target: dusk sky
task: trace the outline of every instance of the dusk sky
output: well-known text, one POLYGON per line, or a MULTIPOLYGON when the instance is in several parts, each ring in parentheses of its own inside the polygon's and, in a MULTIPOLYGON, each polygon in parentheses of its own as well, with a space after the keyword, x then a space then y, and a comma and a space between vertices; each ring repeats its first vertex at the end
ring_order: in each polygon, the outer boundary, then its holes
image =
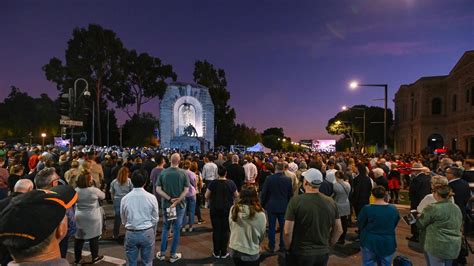
MULTIPOLYGON (((56 85, 47 81, 41 68, 54 56, 64 59, 65 49, 75 27, 87 27, 91 22, 115 31, 127 48, 151 54, 174 66, 179 81, 191 82, 195 61, 206 59, 217 67, 225 70, 231 96, 230 105, 236 109, 237 120, 260 130, 270 127, 283 127, 286 134, 296 140, 307 138, 335 138, 324 131, 327 120, 337 113, 343 105, 365 104, 383 106, 383 102, 372 100, 383 97, 383 89, 363 88, 356 91, 349 90, 348 83, 354 79, 367 83, 388 83, 390 108, 395 93, 401 84, 411 83, 423 76, 446 75, 465 51, 474 49, 474 0, 286 0, 257 1, 253 0, 177 1, 65 1, 9 0, 0 2, 0 100, 7 96, 12 84, 34 96, 45 92, 55 99, 57 95, 56 85)), ((145 105, 145 110, 158 115, 158 99, 145 105)), ((119 109, 119 120, 122 124, 126 116, 119 109)))

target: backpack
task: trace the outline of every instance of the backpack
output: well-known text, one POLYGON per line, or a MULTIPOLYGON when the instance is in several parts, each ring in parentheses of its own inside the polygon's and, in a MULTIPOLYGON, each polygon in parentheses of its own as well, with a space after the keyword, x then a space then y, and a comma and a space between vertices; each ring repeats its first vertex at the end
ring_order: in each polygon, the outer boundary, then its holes
POLYGON ((399 255, 395 257, 393 261, 393 266, 413 266, 413 263, 406 257, 402 255, 399 255))

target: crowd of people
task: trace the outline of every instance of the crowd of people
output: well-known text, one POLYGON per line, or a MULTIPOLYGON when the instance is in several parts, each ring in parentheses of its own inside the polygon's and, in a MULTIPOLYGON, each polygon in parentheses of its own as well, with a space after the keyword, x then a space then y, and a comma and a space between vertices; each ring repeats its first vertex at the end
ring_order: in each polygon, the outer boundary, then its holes
POLYGON ((347 241, 360 242, 363 265, 392 265, 397 249, 396 228, 401 217, 395 205, 403 200, 399 190, 406 189, 414 219, 410 220, 412 236, 408 240, 419 243, 423 248, 427 265, 465 265, 467 257, 465 236, 471 229, 471 190, 469 184, 474 182, 474 160, 465 158, 462 154, 441 155, 417 154, 396 155, 392 154, 371 155, 352 153, 321 153, 311 152, 262 154, 200 153, 163 151, 150 148, 76 147, 72 154, 56 147, 0 146, 0 263, 14 262, 21 265, 38 265, 38 259, 45 265, 69 265, 65 259, 70 238, 74 238, 74 261, 77 265, 95 263, 103 260, 99 243, 105 224, 104 204, 113 204, 114 218, 112 237, 123 244, 128 265, 136 265, 139 260, 145 265, 151 265, 154 258, 176 262, 184 256, 178 252, 181 233, 193 232, 195 224, 204 223, 201 212, 205 207, 209 210, 213 244, 212 256, 218 259, 231 257, 236 265, 259 265, 261 252, 285 254, 287 265, 327 265, 331 249, 334 245, 344 246, 347 241), (41 204, 54 207, 43 213, 54 218, 28 227, 36 213, 46 207, 33 207, 41 204), (86 260, 81 256, 85 241, 90 245, 91 260, 86 260), (357 226, 357 236, 349 238, 347 232, 349 226, 357 226), (22 216, 32 214, 24 220, 16 217, 21 206, 22 216), (157 234, 162 242, 154 253, 157 234), (268 238, 268 244, 263 247, 264 238, 268 238), (124 238, 119 234, 125 228, 124 238), (169 239, 171 246, 167 257, 169 239))

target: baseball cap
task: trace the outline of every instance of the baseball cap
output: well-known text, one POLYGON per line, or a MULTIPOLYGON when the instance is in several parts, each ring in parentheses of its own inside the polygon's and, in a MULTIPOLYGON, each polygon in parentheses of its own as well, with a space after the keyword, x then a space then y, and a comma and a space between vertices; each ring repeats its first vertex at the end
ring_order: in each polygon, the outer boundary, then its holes
POLYGON ((323 180, 323 178, 322 173, 318 170, 314 168, 311 168, 306 171, 302 173, 302 175, 307 182, 309 182, 312 187, 318 187, 322 184, 323 180))
POLYGON ((9 239, 15 239, 16 244, 15 247, 19 249, 32 247, 40 243, 51 235, 63 219, 66 213, 66 209, 70 208, 77 200, 77 193, 71 186, 67 185, 53 187, 51 190, 36 190, 14 197, 9 204, 0 214, 0 242, 9 239))

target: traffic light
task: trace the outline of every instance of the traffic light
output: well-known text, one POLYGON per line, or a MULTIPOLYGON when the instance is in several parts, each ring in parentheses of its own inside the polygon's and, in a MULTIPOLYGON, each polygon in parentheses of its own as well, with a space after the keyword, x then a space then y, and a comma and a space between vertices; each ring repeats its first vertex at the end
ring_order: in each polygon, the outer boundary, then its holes
POLYGON ((70 107, 71 109, 70 102, 70 95, 67 93, 61 93, 60 96, 60 115, 62 116, 69 117, 71 112, 70 107))

